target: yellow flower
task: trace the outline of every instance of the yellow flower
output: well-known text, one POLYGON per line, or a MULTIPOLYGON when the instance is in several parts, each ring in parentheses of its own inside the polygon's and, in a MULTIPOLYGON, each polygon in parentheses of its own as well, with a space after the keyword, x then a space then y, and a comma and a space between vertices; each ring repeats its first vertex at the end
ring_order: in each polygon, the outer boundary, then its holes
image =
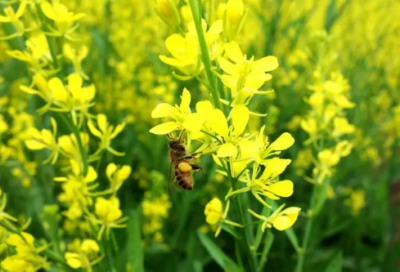
POLYGON ((299 213, 301 209, 297 207, 289 207, 282 211, 284 207, 284 205, 282 205, 272 214, 268 217, 258 214, 253 211, 249 209, 248 212, 252 214, 254 216, 264 221, 262 225, 262 231, 264 232, 266 228, 271 228, 272 226, 276 229, 280 231, 281 231, 285 230, 293 226, 297 219, 299 213))
POLYGON ((358 190, 353 190, 350 195, 350 198, 344 203, 347 205, 351 207, 351 211, 353 215, 354 216, 358 215, 363 207, 365 206, 365 194, 364 190, 360 189, 356 189, 358 190))
POLYGON ((254 197, 261 203, 270 209, 270 205, 265 202, 261 196, 265 196, 273 200, 277 200, 281 197, 290 197, 293 193, 293 181, 287 180, 279 181, 277 177, 284 171, 291 161, 290 159, 281 159, 276 157, 271 159, 263 161, 262 165, 265 165, 265 169, 262 173, 258 172, 250 177, 250 176, 246 171, 246 176, 238 180, 246 184, 246 186, 242 188, 238 189, 227 194, 226 198, 232 197, 234 195, 243 193, 251 191, 254 197))
POLYGON ((69 266, 75 269, 84 268, 88 271, 92 271, 91 267, 101 261, 103 257, 96 258, 99 251, 100 253, 100 248, 98 244, 95 240, 90 239, 86 239, 81 243, 80 239, 75 239, 72 243, 68 244, 68 250, 65 254, 65 259, 69 266))
POLYGON ((221 224, 225 223, 234 226, 239 227, 243 227, 243 226, 237 223, 231 221, 227 219, 227 217, 229 210, 230 205, 230 201, 227 202, 226 206, 224 211, 223 212, 223 207, 221 201, 217 198, 213 198, 205 207, 204 213, 206 217, 206 222, 210 225, 214 226, 218 224, 218 227, 216 228, 215 237, 217 237, 220 233, 222 228, 221 224))
POLYGON ((59 1, 50 3, 46 1, 43 1, 40 6, 42 10, 46 17, 54 21, 57 27, 57 30, 50 27, 51 32, 46 34, 48 35, 61 36, 65 36, 67 39, 74 40, 71 34, 74 32, 78 25, 72 26, 74 22, 84 17, 86 15, 82 13, 75 14, 68 10, 66 6, 58 2, 59 1))
POLYGON ((19 36, 22 36, 26 30, 23 23, 20 19, 25 12, 27 4, 27 2, 23 1, 19 6, 17 12, 15 12, 11 6, 4 8, 4 12, 5 16, 1 15, 0 16, 0 23, 12 23, 16 30, 17 30, 16 33, 4 37, 0 37, 0 40, 6 40, 15 38, 19 36))
POLYGON ((65 253, 65 258, 67 262, 68 265, 73 268, 76 269, 83 267, 86 267, 87 265, 85 262, 86 260, 82 258, 80 254, 68 252, 65 253))
POLYGON ((34 150, 41 150, 46 148, 50 150, 51 152, 50 156, 43 162, 45 163, 50 162, 55 165, 59 155, 59 148, 56 137, 57 133, 57 124, 54 118, 51 118, 51 122, 53 127, 53 132, 46 129, 39 130, 33 127, 28 130, 28 138, 25 143, 29 149, 34 150))
POLYGON ((345 134, 352 134, 355 132, 355 128, 353 125, 349 124, 348 120, 344 117, 335 117, 333 121, 334 122, 334 126, 333 137, 338 137, 345 134))
POLYGON ((229 0, 226 5, 224 16, 223 26, 224 28, 224 35, 227 40, 230 41, 235 40, 236 36, 240 30, 241 24, 245 17, 245 12, 244 5, 242 0, 229 0))
POLYGON ((97 115, 97 120, 98 130, 91 119, 88 122, 88 127, 90 131, 94 136, 98 137, 101 141, 99 148, 96 152, 94 156, 99 154, 102 150, 106 149, 111 153, 115 155, 120 156, 124 155, 124 153, 119 152, 114 149, 110 146, 111 140, 118 136, 122 131, 125 127, 125 123, 120 124, 115 127, 115 129, 113 125, 109 125, 107 118, 104 114, 97 115))
POLYGON ((86 253, 88 254, 95 253, 99 252, 100 250, 98 243, 94 240, 90 239, 85 239, 87 240, 84 240, 81 246, 81 250, 86 253))
POLYGON ((274 70, 279 66, 277 58, 273 56, 268 56, 254 62, 254 58, 247 59, 247 56, 243 54, 239 46, 236 42, 231 42, 226 44, 225 45, 225 51, 226 57, 219 57, 218 61, 221 68, 225 73, 224 75, 220 76, 221 80, 227 87, 231 89, 233 98, 233 105, 242 104, 248 104, 251 97, 255 94, 260 94, 269 93, 270 91, 265 92, 257 90, 266 82, 272 79, 272 75, 268 73, 274 70))
POLYGON ((174 120, 172 121, 168 121, 154 127, 150 131, 151 133, 159 135, 165 135, 170 133, 176 130, 183 130, 185 129, 190 132, 195 133, 199 132, 204 122, 204 118, 201 114, 195 113, 192 114, 190 108, 191 96, 189 91, 185 88, 182 93, 180 105, 175 107, 169 104, 165 103, 158 104, 151 114, 151 118, 169 118, 174 120))
MULTIPOLYGON (((81 156, 77 139, 74 133, 69 135, 64 135, 58 138, 58 141, 60 149, 60 153, 66 157, 75 161, 81 164, 83 160, 81 156)), ((89 141, 89 137, 88 134, 81 132, 80 135, 84 148, 85 147, 86 149, 89 141)))
POLYGON ((201 63, 198 45, 198 41, 196 36, 191 34, 187 34, 183 37, 178 34, 173 34, 166 39, 166 46, 168 50, 172 56, 172 58, 161 55, 159 56, 162 62, 174 67, 184 75, 179 75, 175 73, 172 74, 179 79, 183 80, 187 80, 199 75, 203 68, 202 61, 201 63))
POLYGON ((30 94, 37 95, 43 99, 46 103, 42 108, 38 109, 39 114, 40 113, 45 113, 50 107, 53 102, 53 95, 51 90, 49 89, 48 82, 41 73, 34 73, 32 85, 36 86, 38 90, 31 88, 33 87, 28 87, 24 85, 21 85, 20 88, 23 91, 30 94))
POLYGON ((6 270, 4 271, 11 272, 32 272, 36 271, 34 268, 34 266, 24 259, 23 259, 16 255, 12 255, 14 256, 9 256, 1 262, 1 267, 6 270))
POLYGON ((122 213, 119 207, 119 202, 118 198, 114 197, 108 200, 102 197, 98 197, 96 201, 95 208, 95 213, 98 219, 94 219, 98 224, 102 225, 98 235, 98 240, 100 240, 105 230, 107 238, 109 234, 111 228, 124 228, 127 226, 121 223, 127 221, 127 218, 122 218, 122 213))
POLYGON ((238 153, 238 148, 240 147, 241 143, 244 138, 240 136, 244 133, 249 119, 250 113, 247 107, 243 105, 237 105, 232 108, 230 115, 231 119, 231 126, 228 125, 228 121, 223 112, 218 109, 214 109, 207 114, 207 124, 211 130, 222 138, 221 145, 218 147, 217 154, 218 157, 231 157, 236 158, 238 153))
POLYGON ((35 250, 34 245, 34 238, 31 234, 24 232, 20 233, 23 237, 23 239, 20 235, 16 234, 11 234, 7 239, 7 244, 16 248, 17 254, 21 256, 25 256, 29 254, 33 251, 35 250))
POLYGON ((121 167, 119 167, 113 163, 111 163, 107 166, 106 170, 106 174, 111 184, 111 192, 116 193, 122 185, 123 182, 128 178, 131 173, 131 167, 127 165, 125 165, 121 167))
POLYGON ((206 222, 211 225, 215 225, 223 219, 223 210, 222 203, 218 198, 214 198, 206 205, 204 213, 205 213, 206 217, 206 222))
MULTIPOLYGON (((86 87, 82 87, 83 83, 83 80, 80 74, 73 73, 68 76, 68 85, 64 86, 61 80, 57 77, 51 78, 48 82, 48 86, 52 94, 54 107, 50 109, 57 111, 69 112, 74 111, 84 111, 88 108, 94 105, 91 101, 92 101, 95 95, 95 88, 93 84, 86 87)), ((77 122, 74 118, 74 123, 78 123, 77 122)))
POLYGON ((30 64, 30 70, 36 73, 45 75, 49 75, 54 74, 55 71, 51 70, 45 70, 44 68, 48 63, 52 61, 52 59, 46 37, 43 33, 39 33, 41 34, 36 34, 29 37, 25 42, 26 48, 24 51, 15 50, 7 51, 7 54, 12 57, 28 63, 30 64))

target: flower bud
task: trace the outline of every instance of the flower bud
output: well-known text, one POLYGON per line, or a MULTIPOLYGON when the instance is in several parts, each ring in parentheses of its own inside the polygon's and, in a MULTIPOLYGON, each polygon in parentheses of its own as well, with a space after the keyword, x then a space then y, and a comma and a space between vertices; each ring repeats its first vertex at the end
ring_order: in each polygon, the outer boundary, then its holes
POLYGON ((243 1, 241 0, 229 0, 226 7, 226 19, 230 25, 236 25, 241 22, 240 21, 242 17, 244 12, 244 8, 243 1))
POLYGON ((157 10, 159 15, 164 22, 172 28, 175 28, 179 26, 181 22, 179 14, 176 5, 171 1, 173 0, 157 0, 157 10))
POLYGON ((226 5, 226 7, 224 17, 224 32, 225 38, 229 40, 230 41, 234 40, 237 34, 240 30, 242 22, 246 14, 244 7, 243 1, 241 0, 229 0, 226 5))

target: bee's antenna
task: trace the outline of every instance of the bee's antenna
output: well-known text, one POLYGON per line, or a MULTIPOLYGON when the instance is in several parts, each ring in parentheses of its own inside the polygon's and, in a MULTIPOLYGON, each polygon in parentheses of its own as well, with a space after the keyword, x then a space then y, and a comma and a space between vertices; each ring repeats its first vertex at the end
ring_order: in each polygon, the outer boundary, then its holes
POLYGON ((171 140, 173 139, 172 135, 169 133, 165 135, 171 140))
POLYGON ((181 142, 184 134, 185 130, 182 130, 182 131, 179 137, 179 142, 181 142))

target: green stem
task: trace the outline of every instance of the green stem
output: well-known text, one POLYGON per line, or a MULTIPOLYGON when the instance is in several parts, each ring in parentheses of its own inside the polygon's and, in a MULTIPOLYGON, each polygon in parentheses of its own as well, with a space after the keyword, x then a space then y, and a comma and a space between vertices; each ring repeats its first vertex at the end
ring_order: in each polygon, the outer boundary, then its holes
POLYGON ((269 228, 266 234, 265 243, 261 256, 260 260, 260 264, 257 271, 262 272, 265 265, 267 261, 268 254, 270 250, 273 243, 274 237, 269 228))
POLYGON ((207 44, 206 42, 204 33, 201 22, 202 16, 202 5, 200 0, 189 0, 189 2, 193 17, 200 46, 201 54, 202 61, 205 67, 205 70, 210 87, 211 85, 210 91, 211 90, 214 106, 219 109, 223 109, 220 101, 220 95, 217 80, 215 76, 212 71, 212 67, 207 44))
POLYGON ((300 249, 295 272, 302 272, 306 253, 312 228, 313 222, 315 215, 314 213, 313 215, 313 210, 316 203, 317 189, 317 185, 314 185, 313 188, 312 195, 310 203, 309 218, 307 221, 305 229, 304 234, 302 245, 300 249))
POLYGON ((87 173, 88 169, 88 165, 87 154, 81 138, 81 136, 78 128, 72 124, 64 114, 58 114, 59 118, 60 117, 75 136, 77 140, 78 146, 80 153, 83 165, 83 175, 85 176, 87 173))
MULTIPOLYGON (((251 249, 252 241, 251 228, 248 227, 250 224, 249 218, 244 215, 243 209, 243 205, 242 200, 240 195, 231 199, 235 207, 236 212, 239 219, 241 223, 245 226, 246 226, 243 230, 243 234, 244 239, 242 240, 243 246, 248 256, 249 266, 249 271, 254 272, 258 271, 257 270, 257 260, 251 249)), ((236 180, 232 177, 231 163, 227 166, 227 170, 230 182, 233 189, 236 190, 237 184, 236 180)))

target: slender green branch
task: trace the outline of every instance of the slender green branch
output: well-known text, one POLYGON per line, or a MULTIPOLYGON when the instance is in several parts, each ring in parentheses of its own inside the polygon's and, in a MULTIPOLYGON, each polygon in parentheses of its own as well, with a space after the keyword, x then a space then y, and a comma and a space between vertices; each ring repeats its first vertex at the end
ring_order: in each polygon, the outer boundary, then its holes
POLYGON ((296 272, 302 272, 306 253, 312 228, 313 223, 315 215, 314 213, 313 215, 313 210, 316 203, 317 189, 317 185, 314 185, 313 188, 312 195, 310 203, 310 209, 308 214, 308 218, 305 229, 304 234, 302 245, 299 254, 296 266, 296 272))
MULTIPOLYGON (((247 227, 242 230, 244 235, 244 239, 242 240, 244 249, 245 249, 247 256, 248 254, 249 267, 251 272, 255 272, 257 268, 257 260, 251 249, 252 241, 250 233, 251 229, 247 227)), ((234 204, 237 215, 237 216, 240 220, 241 223, 246 226, 249 226, 250 222, 246 216, 244 215, 243 208, 242 198, 239 196, 232 199, 233 204, 234 204)), ((231 185, 234 190, 236 190, 237 186, 237 179, 233 178, 232 167, 232 163, 228 163, 230 164, 227 167, 227 171, 231 185)))
POLYGON ((210 87, 215 108, 222 109, 222 106, 220 100, 220 95, 217 80, 215 76, 212 72, 212 68, 211 61, 209 54, 209 52, 201 22, 202 16, 202 5, 200 0, 189 0, 189 2, 193 17, 200 46, 201 54, 202 61, 205 67, 205 70, 210 87))
POLYGON ((66 116, 62 114, 58 114, 58 115, 63 121, 75 136, 76 137, 79 150, 83 164, 83 174, 86 175, 88 170, 88 165, 87 154, 78 128, 71 123, 66 116))

